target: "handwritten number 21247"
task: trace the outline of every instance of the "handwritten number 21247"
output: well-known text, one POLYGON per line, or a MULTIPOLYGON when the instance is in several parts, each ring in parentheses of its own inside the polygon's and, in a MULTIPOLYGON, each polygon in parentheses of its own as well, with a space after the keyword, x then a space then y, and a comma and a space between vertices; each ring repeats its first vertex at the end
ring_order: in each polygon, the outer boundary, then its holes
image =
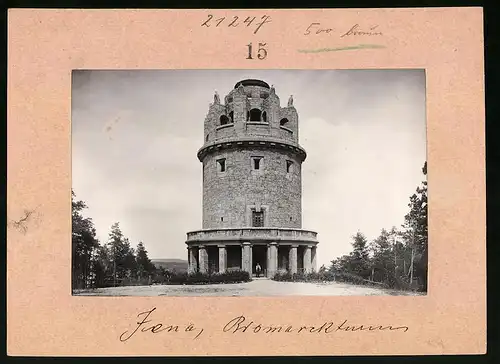
MULTIPOLYGON (((226 26, 229 28, 237 27, 241 24, 245 24, 248 28, 253 23, 256 17, 247 17, 243 22, 239 21, 239 17, 234 15, 233 20, 228 20, 229 24, 226 26)), ((212 24, 212 20, 215 22, 215 28, 219 27, 226 19, 226 17, 222 17, 218 19, 213 19, 215 17, 211 14, 208 14, 208 18, 200 26, 209 28, 212 24)), ((255 35, 263 25, 271 22, 271 18, 267 15, 263 15, 260 22, 254 23, 256 26, 254 33, 255 35)))
MULTIPOLYGON (((266 46, 266 43, 259 43, 258 45, 257 58, 261 60, 265 59, 267 56, 267 51, 264 47, 266 46)), ((248 49, 248 57, 245 59, 253 59, 253 48, 252 43, 250 43, 247 45, 248 49)))

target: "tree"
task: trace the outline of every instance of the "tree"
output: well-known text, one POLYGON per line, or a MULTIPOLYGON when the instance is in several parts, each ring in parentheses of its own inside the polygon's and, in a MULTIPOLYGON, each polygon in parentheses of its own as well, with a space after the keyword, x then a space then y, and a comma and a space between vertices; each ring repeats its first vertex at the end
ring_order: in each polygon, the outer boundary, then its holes
MULTIPOLYGON (((428 206, 427 183, 424 179, 411 197, 408 205, 409 210, 404 219, 403 229, 399 232, 394 226, 389 232, 383 229, 378 237, 367 246, 367 241, 364 235, 360 232, 353 236, 352 246, 354 250, 349 254, 332 260, 329 273, 350 273, 365 279, 370 277, 374 280, 396 288, 407 288, 412 282, 412 278, 416 277, 419 283, 419 288, 427 292, 428 252, 428 216, 427 212, 428 206)), ((427 176, 427 162, 425 162, 421 172, 427 176)))
POLYGON ((93 262, 92 258, 95 251, 99 245, 96 235, 96 231, 92 219, 83 217, 82 212, 87 206, 83 201, 77 200, 74 192, 72 189, 72 285, 73 289, 78 288, 86 288, 90 286, 93 278, 93 262))
POLYGON ((382 228, 380 236, 370 243, 370 249, 373 255, 371 260, 372 266, 372 280, 379 282, 383 282, 392 285, 395 280, 395 268, 393 248, 391 242, 391 234, 386 230, 382 228))
POLYGON ((106 245, 99 245, 95 252, 94 259, 94 269, 95 275, 93 285, 93 287, 104 287, 113 281, 113 270, 112 263, 110 260, 110 254, 106 245))
MULTIPOLYGON (((412 254, 412 261, 410 264, 410 276, 414 274, 417 279, 422 290, 427 291, 428 250, 428 206, 427 181, 424 180, 411 197, 408 206, 410 209, 409 213, 405 216, 405 222, 403 226, 405 229, 404 238, 407 245, 411 248, 412 254)), ((421 172, 426 176, 427 174, 427 162, 425 162, 421 172)))
POLYGON ((136 265, 135 256, 128 239, 124 237, 118 222, 112 225, 107 246, 110 259, 109 259, 113 267, 113 285, 117 284, 124 279, 131 276, 135 273, 136 265))
POLYGON ((366 237, 360 231, 357 234, 353 236, 353 243, 352 241, 353 250, 350 255, 350 259, 349 263, 350 267, 350 273, 356 274, 363 278, 368 278, 370 275, 370 261, 369 256, 368 245, 366 237))
POLYGON ((145 248, 143 243, 139 241, 136 251, 137 274, 140 280, 143 276, 149 276, 155 272, 155 266, 148 257, 148 253, 145 248))
POLYGON ((134 277, 134 279, 137 275, 137 265, 135 253, 133 248, 131 247, 130 242, 128 238, 124 238, 124 251, 126 252, 124 261, 122 262, 124 269, 125 273, 128 278, 134 277))
POLYGON ((344 255, 333 260, 329 269, 330 273, 353 273, 354 270, 353 266, 353 262, 352 255, 350 254, 348 255, 344 255))
POLYGON ((370 276, 370 263, 369 254, 366 237, 360 232, 359 232, 351 238, 353 238, 352 244, 353 250, 350 254, 342 256, 331 261, 331 265, 329 269, 329 273, 346 273, 353 274, 365 279, 370 276))

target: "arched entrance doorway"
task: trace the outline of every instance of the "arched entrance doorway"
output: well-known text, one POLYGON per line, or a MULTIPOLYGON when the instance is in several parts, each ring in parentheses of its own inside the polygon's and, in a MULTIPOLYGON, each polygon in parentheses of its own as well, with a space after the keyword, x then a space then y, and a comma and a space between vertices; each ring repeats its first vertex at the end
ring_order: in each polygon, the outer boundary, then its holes
POLYGON ((261 276, 266 276, 267 266, 267 245, 253 245, 252 254, 252 275, 256 275, 256 267, 257 263, 261 266, 262 270, 261 271, 261 276))

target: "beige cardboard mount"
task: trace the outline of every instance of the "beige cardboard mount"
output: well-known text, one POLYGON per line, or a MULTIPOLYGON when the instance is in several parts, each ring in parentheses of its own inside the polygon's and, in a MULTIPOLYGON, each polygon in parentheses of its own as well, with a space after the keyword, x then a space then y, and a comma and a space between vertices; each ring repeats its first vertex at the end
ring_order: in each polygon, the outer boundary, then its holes
POLYGON ((484 353, 486 349, 485 154, 482 8, 422 8, 418 9, 240 10, 50 10, 12 9, 8 15, 8 253, 7 322, 9 355, 96 356, 307 355, 378 355, 484 353), (181 298, 171 297, 74 297, 71 293, 71 74, 73 69, 371 69, 422 68, 426 70, 429 207, 429 288, 426 297, 292 297, 285 298, 231 297, 181 298), (233 334, 222 330, 226 322, 241 315, 263 326, 278 322, 295 327, 318 326, 330 321, 335 324, 329 333, 312 331, 269 333, 253 329, 233 334), (120 341, 121 333, 134 331, 139 314, 155 307, 148 324, 179 325, 179 331, 138 332, 128 341, 120 341), (345 320, 351 325, 407 326, 408 330, 360 330, 347 332, 334 329, 345 320), (267 58, 248 60, 247 43, 266 43, 267 58), (380 35, 340 36, 358 23, 361 30, 376 25, 380 35), (255 17, 254 24, 229 26, 236 15, 240 21, 255 17), (320 23, 315 29, 334 30, 304 34, 311 23, 320 23), (187 327, 204 330, 197 338, 187 327), (34 211, 29 220, 21 221, 26 211, 34 211), (201 25, 213 15, 210 27, 201 25), (265 15, 269 20, 256 29, 265 15), (217 27, 215 21, 224 17, 223 23, 217 27))

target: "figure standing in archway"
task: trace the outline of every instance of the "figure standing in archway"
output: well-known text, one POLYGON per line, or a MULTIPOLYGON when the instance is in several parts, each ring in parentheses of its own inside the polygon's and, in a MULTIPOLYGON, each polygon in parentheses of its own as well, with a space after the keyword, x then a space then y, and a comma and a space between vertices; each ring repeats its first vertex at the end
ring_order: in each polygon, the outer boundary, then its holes
POLYGON ((257 263, 256 268, 256 273, 257 277, 260 277, 261 271, 262 269, 259 263, 257 263))

